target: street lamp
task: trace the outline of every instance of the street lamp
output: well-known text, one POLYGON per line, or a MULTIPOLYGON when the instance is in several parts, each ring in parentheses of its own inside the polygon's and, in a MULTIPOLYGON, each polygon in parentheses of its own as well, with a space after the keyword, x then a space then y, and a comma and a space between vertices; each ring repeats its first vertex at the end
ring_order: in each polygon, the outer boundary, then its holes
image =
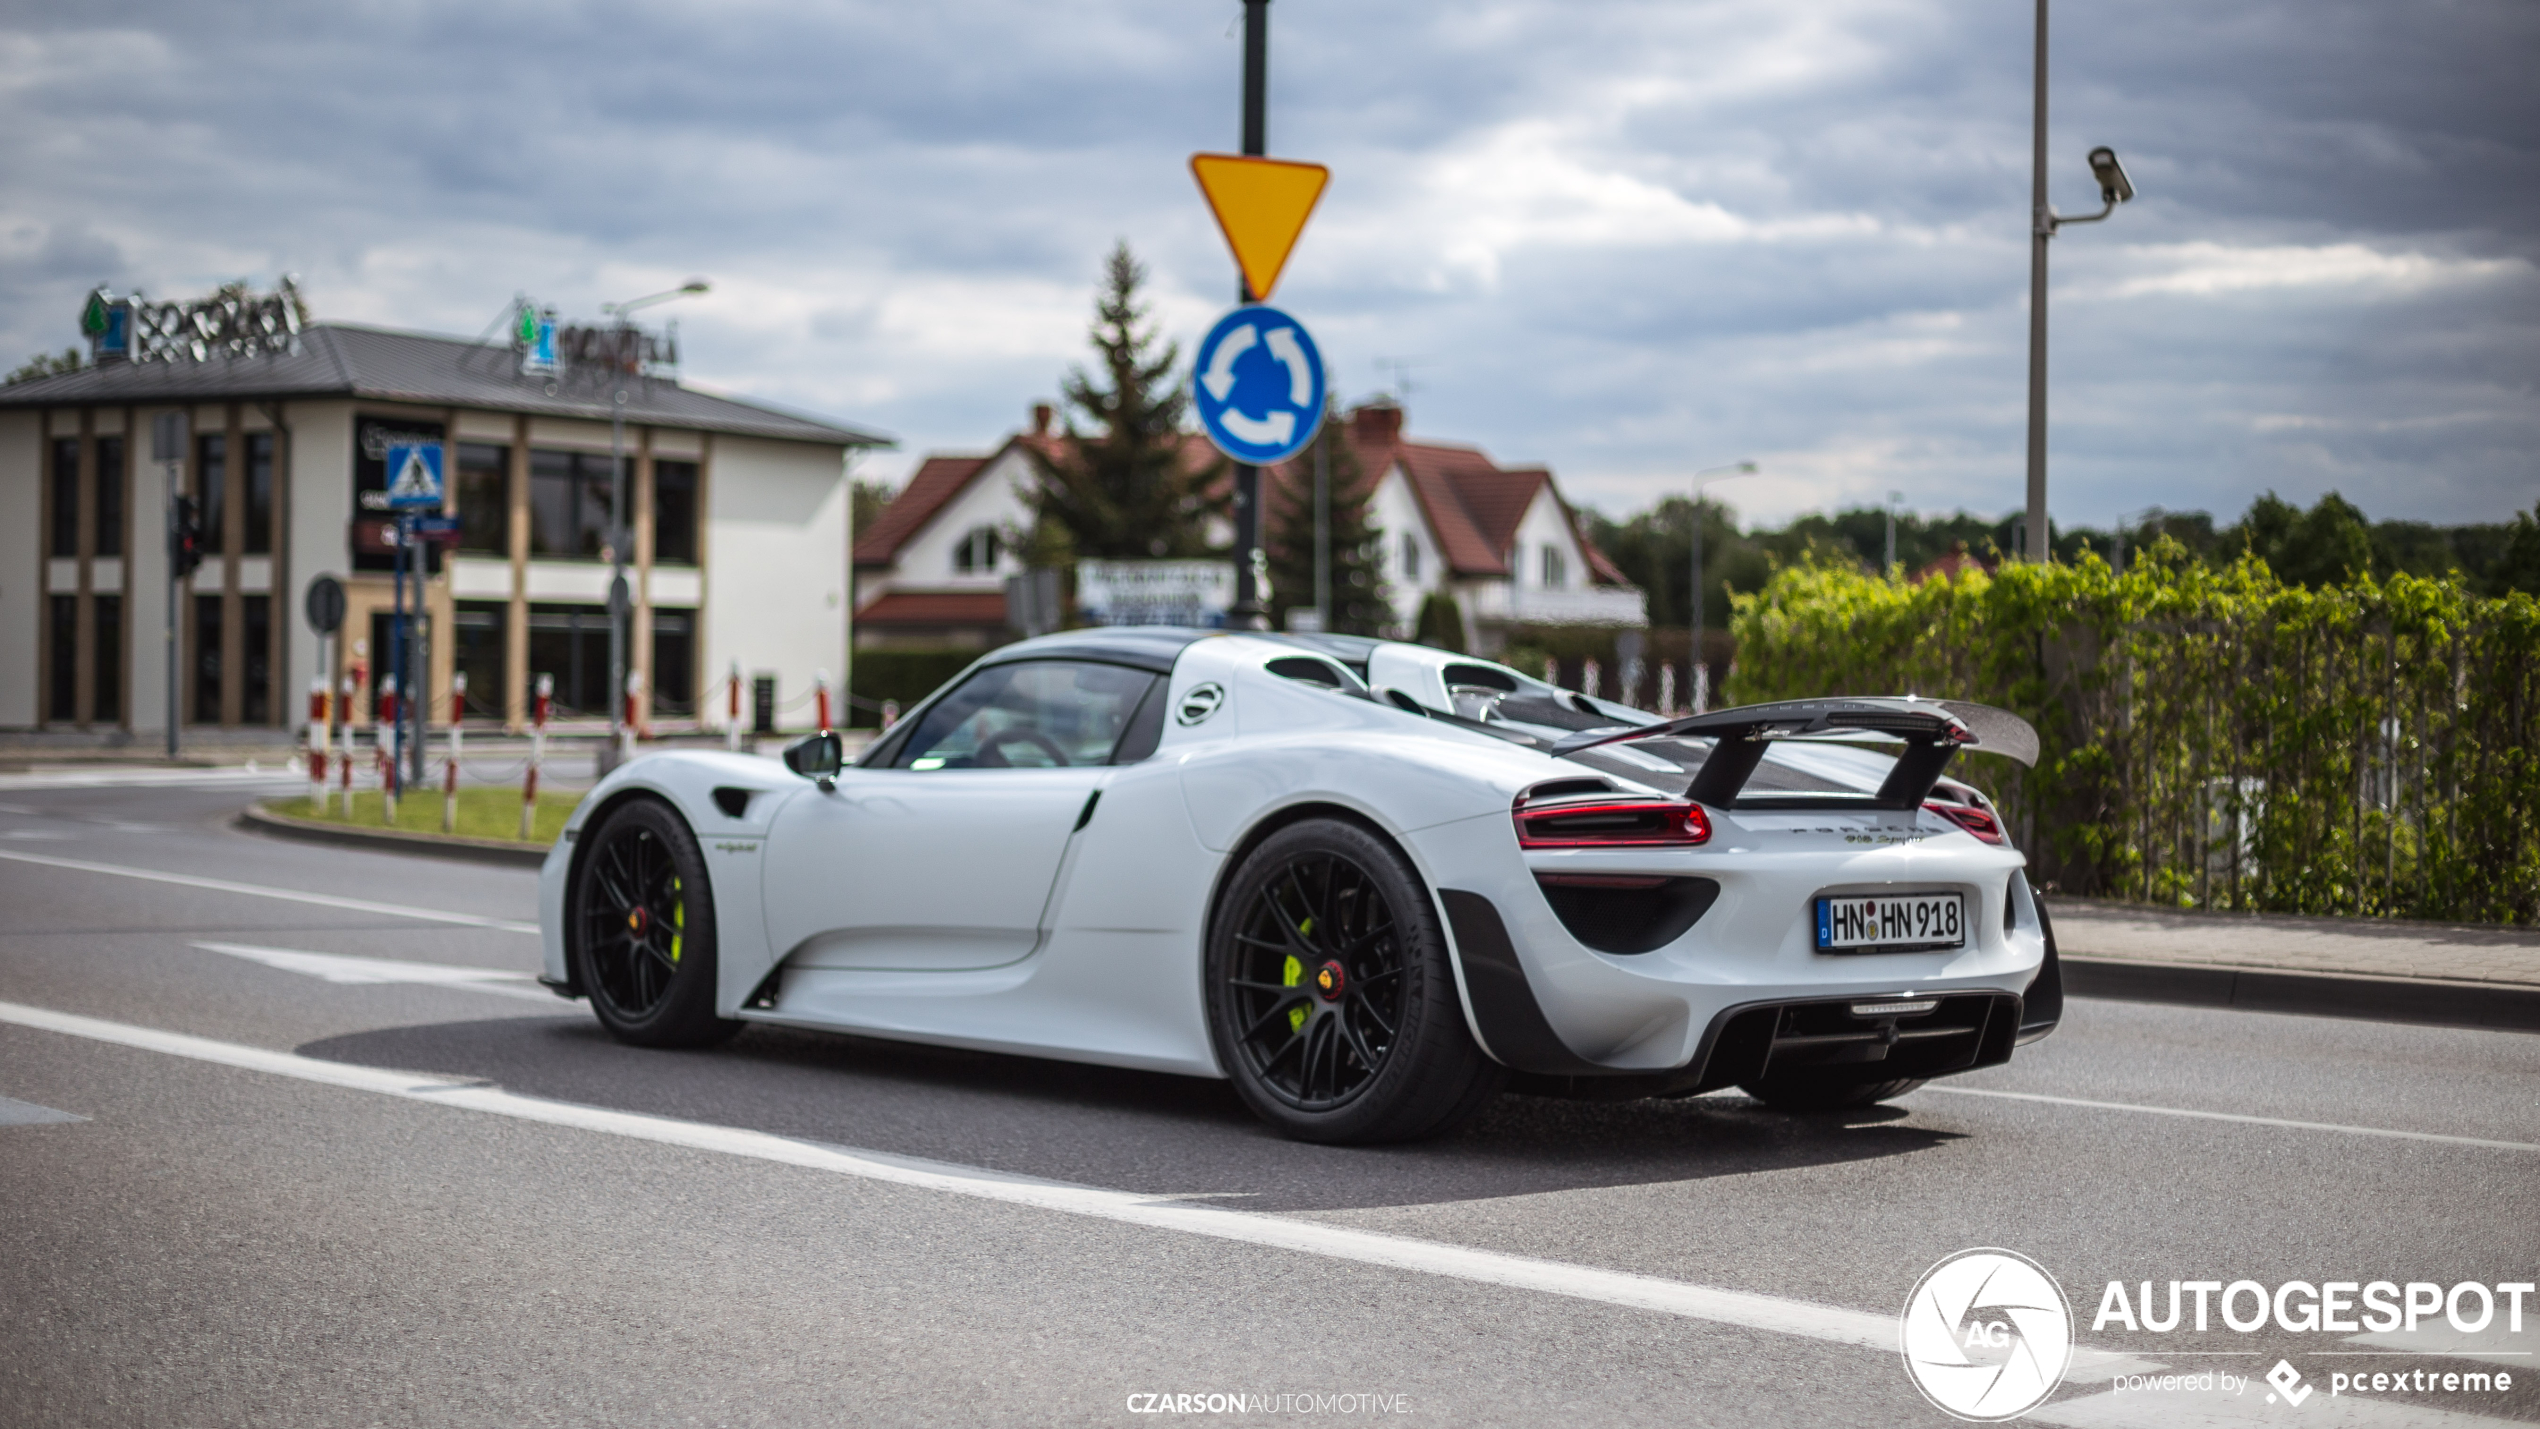
POLYGON ((2062 225, 2103 221, 2118 204, 2131 201, 2136 192, 2112 149, 2104 145, 2090 151, 2087 160, 2100 187, 2104 207, 2095 214, 2067 217, 2055 214, 2047 199, 2048 49, 2048 0, 2036 0, 2034 75, 2031 306, 2025 544, 2028 559, 2044 563, 2051 553, 2046 490, 2046 428, 2047 244, 2062 225))
POLYGON ((1694 474, 1691 519, 1691 615, 1688 684, 1692 712, 1705 713, 1708 695, 1707 664, 1702 656, 1705 613, 1702 493, 1710 485, 1759 473, 1758 465, 1750 459, 1699 471, 1694 474))
POLYGON ((623 418, 628 396, 625 378, 638 360, 629 313, 644 307, 710 291, 709 282, 696 276, 676 288, 622 302, 603 304, 600 311, 617 317, 617 332, 612 354, 614 389, 612 403, 612 495, 610 549, 612 577, 608 592, 610 641, 609 742, 601 773, 618 763, 625 753, 627 689, 627 617, 633 605, 625 574, 632 533, 623 447, 623 418))

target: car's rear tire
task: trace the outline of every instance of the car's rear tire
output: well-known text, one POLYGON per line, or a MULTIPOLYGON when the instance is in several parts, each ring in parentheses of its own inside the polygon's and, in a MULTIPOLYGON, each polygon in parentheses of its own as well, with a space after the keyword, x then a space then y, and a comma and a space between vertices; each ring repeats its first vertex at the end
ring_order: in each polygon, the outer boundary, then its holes
POLYGON ((1407 860, 1387 842, 1355 823, 1326 818, 1301 821, 1270 834, 1232 873, 1212 924, 1205 964, 1208 1022, 1214 1050, 1244 1100, 1262 1119, 1287 1136, 1313 1142, 1362 1144, 1405 1141, 1441 1134, 1473 1115, 1502 1089, 1506 1071, 1482 1052, 1465 1023, 1434 901, 1407 860))
POLYGON ((1770 1077, 1740 1084, 1740 1090, 1774 1110, 1795 1113, 1829 1112, 1863 1107, 1905 1095, 1924 1085, 1924 1079, 1904 1078, 1877 1080, 1842 1079, 1820 1076, 1770 1077))
POLYGON ((673 808, 645 796, 619 805, 583 836, 588 841, 575 877, 567 924, 568 950, 577 979, 603 1028, 623 1042, 650 1047, 696 1047, 723 1041, 744 1025, 715 1015, 716 927, 709 877, 693 834, 673 808))

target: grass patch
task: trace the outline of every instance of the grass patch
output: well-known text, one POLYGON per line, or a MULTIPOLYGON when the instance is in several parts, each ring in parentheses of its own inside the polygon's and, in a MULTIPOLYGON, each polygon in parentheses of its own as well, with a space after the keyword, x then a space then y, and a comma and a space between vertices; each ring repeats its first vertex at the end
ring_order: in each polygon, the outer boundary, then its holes
MULTIPOLYGON (((462 788, 458 793, 454 830, 458 835, 512 841, 518 834, 521 799, 518 788, 490 787, 462 788)), ((354 793, 351 817, 345 816, 340 794, 330 800, 328 813, 314 813, 306 795, 273 801, 267 806, 278 815, 356 827, 391 828, 383 816, 383 794, 373 791, 354 793)), ((437 787, 412 793, 400 799, 394 828, 403 833, 442 834, 443 795, 437 787)), ((549 792, 539 795, 530 844, 543 846, 554 842, 582 794, 549 792)))

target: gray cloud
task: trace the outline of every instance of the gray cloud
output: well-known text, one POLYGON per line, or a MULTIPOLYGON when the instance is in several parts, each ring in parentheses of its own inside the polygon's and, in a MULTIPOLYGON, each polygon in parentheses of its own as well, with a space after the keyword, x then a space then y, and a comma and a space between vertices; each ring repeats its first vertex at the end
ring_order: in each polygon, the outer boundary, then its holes
MULTIPOLYGON (((701 271, 718 291, 679 310, 694 379, 900 431, 909 451, 989 444, 1077 358, 1099 254, 1124 236, 1154 265, 1159 318, 1186 340, 1226 301, 1232 274, 1181 163, 1190 150, 1234 147, 1237 6, 1161 0, 977 4, 262 5, 252 11, 156 4, 0 8, 0 117, 20 140, 0 155, 0 353, 63 347, 84 287, 101 278, 166 294, 297 270, 322 314, 473 333, 519 290, 577 311, 701 271)), ((1414 431, 1554 463, 1576 495, 1623 507, 1676 488, 1692 466, 1754 455, 1772 474, 1736 494, 1758 516, 1903 489, 1914 506, 2002 511, 2019 502, 2025 327, 2029 6, 2014 0, 1599 4, 1522 0, 1459 6, 1281 0, 1273 7, 1273 151, 1330 162, 1337 177, 1279 295, 1315 327, 1346 395, 1378 387, 1377 357, 1412 357, 1414 431)), ((2054 194, 2066 211, 2095 206, 2080 153, 2100 141, 2123 151, 2143 201, 2055 241, 2054 450, 2058 515, 2088 521, 2155 501, 2233 511, 2267 486, 2304 499, 2333 485, 2378 514, 2486 520, 2539 498, 2540 100, 2522 72, 2540 47, 2540 11, 2504 0, 2395 8, 2338 0, 2224 6, 2144 0, 2058 12, 2054 194)))

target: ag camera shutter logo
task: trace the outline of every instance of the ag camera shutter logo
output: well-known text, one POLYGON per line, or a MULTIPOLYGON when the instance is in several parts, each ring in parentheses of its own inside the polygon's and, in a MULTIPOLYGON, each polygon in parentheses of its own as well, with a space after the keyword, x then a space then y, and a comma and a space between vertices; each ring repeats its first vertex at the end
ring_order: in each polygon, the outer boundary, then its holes
POLYGON ((2030 1258, 2003 1249, 1981 1248, 1959 1252, 1928 1269, 1908 1297, 1901 1325, 1901 1353, 1909 1376, 1932 1405, 1955 1417, 1977 1422, 2014 1419, 2045 1401, 2063 1377, 2072 1356, 2073 1324, 2069 1304, 2052 1276, 2030 1258))

